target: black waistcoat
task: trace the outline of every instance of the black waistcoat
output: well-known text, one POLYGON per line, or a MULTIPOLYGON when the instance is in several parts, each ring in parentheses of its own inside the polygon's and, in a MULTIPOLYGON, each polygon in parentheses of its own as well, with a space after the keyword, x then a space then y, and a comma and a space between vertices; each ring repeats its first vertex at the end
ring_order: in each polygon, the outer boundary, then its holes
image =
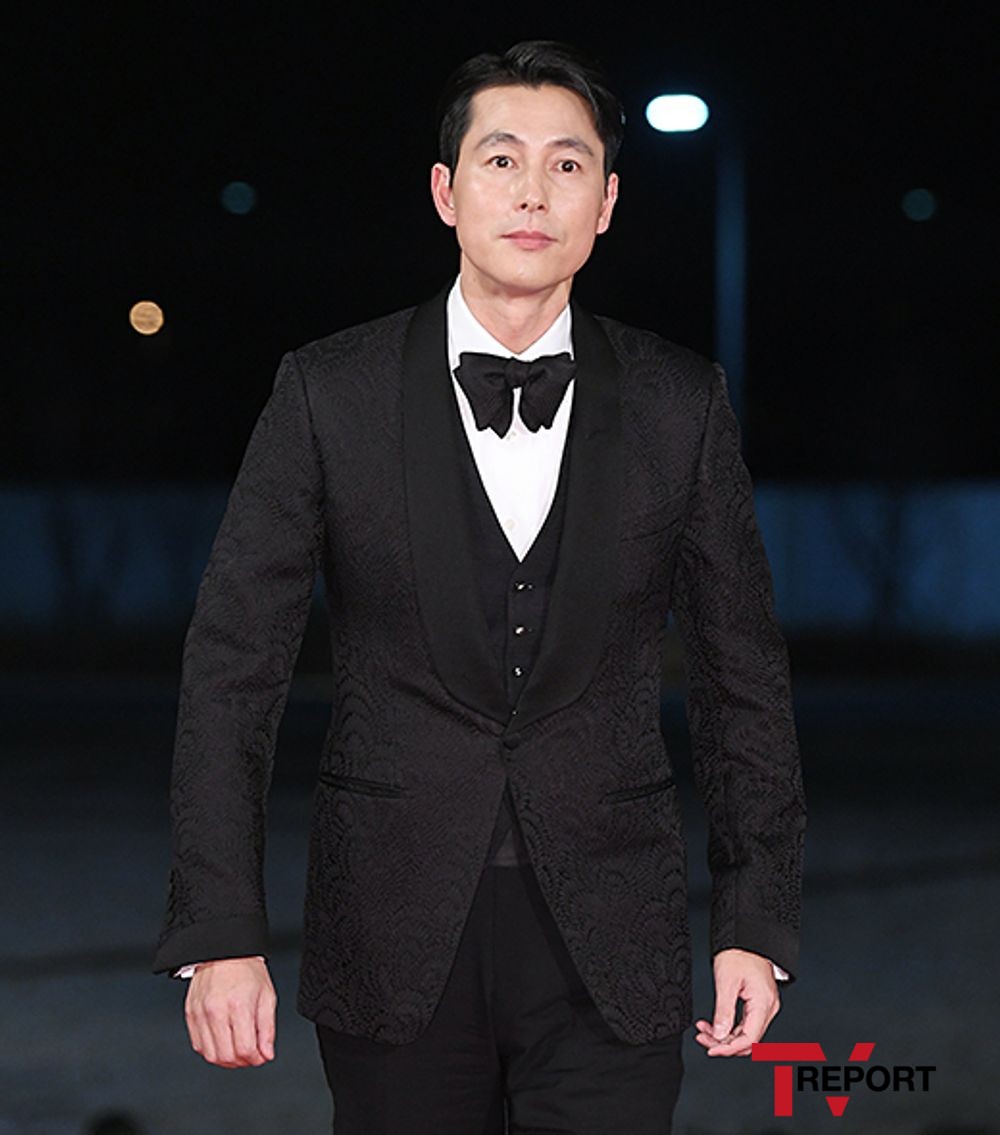
MULTIPOLYGON (((537 656, 556 567, 566 499, 570 447, 566 439, 554 499, 541 528, 523 560, 519 560, 500 525, 481 480, 468 439, 461 447, 465 487, 466 529, 470 534, 472 558, 493 656, 502 672, 509 705, 513 709, 537 656)), ((497 816, 487 861, 500 865, 513 865, 529 861, 507 788, 497 816)))

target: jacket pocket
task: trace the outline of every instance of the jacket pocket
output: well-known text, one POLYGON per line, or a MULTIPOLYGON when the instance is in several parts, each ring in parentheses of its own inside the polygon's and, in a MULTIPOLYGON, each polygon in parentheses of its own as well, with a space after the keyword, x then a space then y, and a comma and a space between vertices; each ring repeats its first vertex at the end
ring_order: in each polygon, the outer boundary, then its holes
POLYGON ((336 788, 351 792, 376 796, 396 797, 406 795, 406 789, 395 784, 329 772, 321 771, 318 775, 319 782, 329 787, 336 788))
POLYGON ((602 798, 603 803, 616 803, 645 797, 664 790, 674 785, 674 777, 670 777, 642 785, 625 788, 606 793, 602 798))

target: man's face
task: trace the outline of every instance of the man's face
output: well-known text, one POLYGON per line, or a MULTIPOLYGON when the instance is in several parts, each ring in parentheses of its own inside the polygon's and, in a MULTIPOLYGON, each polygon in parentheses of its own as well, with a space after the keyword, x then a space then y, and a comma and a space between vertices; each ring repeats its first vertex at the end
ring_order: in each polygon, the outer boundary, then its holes
POLYGON ((432 170, 432 193, 439 214, 446 224, 455 227, 461 254, 463 280, 488 293, 512 297, 548 292, 571 279, 589 257, 596 236, 608 228, 617 193, 617 174, 603 179, 603 148, 588 105, 574 92, 552 85, 538 87, 508 86, 483 89, 473 95, 469 125, 453 172, 439 162, 432 170))

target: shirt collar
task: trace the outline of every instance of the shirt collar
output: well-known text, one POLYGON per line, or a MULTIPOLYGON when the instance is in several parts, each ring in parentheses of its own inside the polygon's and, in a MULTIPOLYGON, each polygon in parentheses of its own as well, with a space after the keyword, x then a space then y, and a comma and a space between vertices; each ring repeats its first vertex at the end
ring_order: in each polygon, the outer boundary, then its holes
POLYGON ((480 352, 530 361, 540 356, 568 352, 573 356, 571 308, 568 303, 544 333, 524 350, 515 354, 498 341, 473 315, 461 291, 459 274, 450 292, 446 305, 449 365, 453 372, 459 364, 459 357, 462 352, 480 352))

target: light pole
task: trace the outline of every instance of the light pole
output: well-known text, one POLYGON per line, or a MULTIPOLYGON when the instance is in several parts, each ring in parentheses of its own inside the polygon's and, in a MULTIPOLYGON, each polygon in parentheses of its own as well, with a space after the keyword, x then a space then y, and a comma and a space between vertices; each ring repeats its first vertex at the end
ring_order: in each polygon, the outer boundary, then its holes
MULTIPOLYGON (((716 130, 715 241, 715 286, 714 349, 717 360, 725 367, 730 397, 736 415, 743 423, 744 413, 746 280, 746 233, 745 166, 740 141, 732 130, 716 130)), ((646 107, 646 118, 652 128, 663 133, 688 133, 702 129, 710 119, 709 107, 700 97, 689 94, 665 94, 653 98, 646 107)))

